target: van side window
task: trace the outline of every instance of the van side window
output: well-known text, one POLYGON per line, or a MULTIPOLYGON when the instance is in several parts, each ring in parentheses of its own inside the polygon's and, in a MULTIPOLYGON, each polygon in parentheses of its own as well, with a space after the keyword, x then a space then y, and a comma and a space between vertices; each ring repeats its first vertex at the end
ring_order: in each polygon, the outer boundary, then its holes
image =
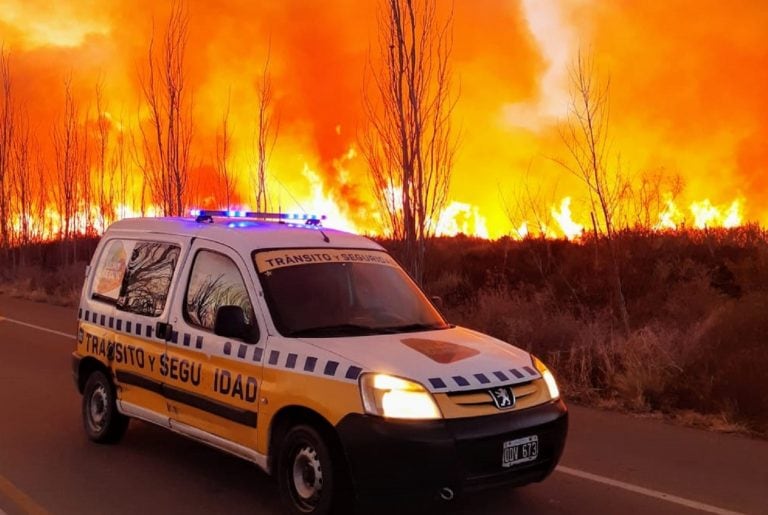
POLYGON ((156 242, 136 242, 130 256, 121 286, 120 293, 116 304, 118 309, 142 315, 155 317, 161 315, 165 307, 167 297, 173 275, 180 253, 180 248, 172 244, 156 242))
POLYGON ((191 324, 210 331, 214 329, 214 323, 217 310, 220 306, 232 305, 239 306, 243 309, 247 323, 253 328, 255 339, 257 327, 255 322, 254 311, 241 274, 235 263, 229 258, 216 252, 201 250, 196 254, 189 280, 184 305, 184 317, 191 324))
POLYGON ((92 289, 91 298, 95 300, 112 304, 116 303, 119 296, 128 259, 136 242, 128 240, 111 240, 106 245, 103 251, 96 268, 92 289))

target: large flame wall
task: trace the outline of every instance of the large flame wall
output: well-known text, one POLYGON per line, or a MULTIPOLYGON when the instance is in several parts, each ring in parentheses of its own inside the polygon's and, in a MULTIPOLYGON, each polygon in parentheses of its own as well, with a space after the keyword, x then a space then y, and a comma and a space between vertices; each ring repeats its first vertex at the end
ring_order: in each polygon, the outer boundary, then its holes
MULTIPOLYGON (((584 187, 553 161, 565 155, 557 127, 567 114, 569 65, 580 47, 594 55, 599 67, 611 81, 611 142, 626 171, 637 174, 660 171, 683 178, 683 192, 664 206, 654 227, 699 223, 693 204, 718 211, 708 217, 709 223, 727 225, 736 201, 739 220, 767 221, 768 181, 768 5, 763 2, 602 2, 595 0, 456 1, 452 67, 460 94, 453 121, 461 132, 448 209, 440 221, 441 230, 495 237, 532 225, 522 191, 535 191, 542 212, 550 215, 554 235, 573 234, 590 223, 584 187)), ((193 156, 195 181, 201 191, 217 192, 213 169, 216 135, 228 94, 232 97, 233 166, 238 172, 240 203, 252 203, 252 150, 257 84, 269 48, 280 130, 270 166, 270 197, 283 209, 324 209, 342 225, 362 231, 379 231, 363 159, 356 150, 357 133, 365 122, 360 99, 368 53, 376 51, 376 2, 358 0, 249 2, 189 1, 190 28, 187 55, 189 83, 194 86, 195 131, 193 156)), ((154 22, 158 33, 170 9, 155 2, 6 0, 0 10, 0 37, 11 54, 16 93, 29 115, 46 160, 51 161, 50 127, 63 115, 64 78, 71 77, 75 94, 83 110, 93 109, 95 83, 103 81, 106 107, 114 132, 135 124, 141 110, 137 70, 146 64, 146 50, 154 22)), ((205 204, 220 202, 215 193, 199 198, 205 204)))

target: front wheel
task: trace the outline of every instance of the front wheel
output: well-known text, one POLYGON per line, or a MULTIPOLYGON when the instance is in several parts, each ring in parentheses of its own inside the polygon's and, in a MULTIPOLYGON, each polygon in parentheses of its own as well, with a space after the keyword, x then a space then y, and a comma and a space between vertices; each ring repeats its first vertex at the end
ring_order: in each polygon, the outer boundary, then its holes
POLYGON ((305 425, 299 425, 292 428, 284 438, 280 449, 278 467, 278 479, 281 496, 290 513, 295 514, 328 514, 332 511, 336 486, 336 479, 330 449, 320 434, 312 427, 305 425))
POLYGON ((115 389, 108 377, 101 371, 97 370, 91 373, 87 380, 83 393, 82 408, 82 413, 85 432, 90 440, 99 443, 116 443, 121 439, 128 427, 129 419, 117 411, 115 389))

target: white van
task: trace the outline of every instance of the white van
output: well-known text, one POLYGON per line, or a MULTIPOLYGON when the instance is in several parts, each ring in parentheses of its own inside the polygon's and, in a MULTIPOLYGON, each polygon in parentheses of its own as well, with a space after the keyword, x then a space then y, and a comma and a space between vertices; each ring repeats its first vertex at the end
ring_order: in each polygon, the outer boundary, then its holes
POLYGON ((83 396, 82 412, 86 434, 95 442, 118 442, 132 417, 154 423, 251 461, 276 478, 287 509, 294 513, 326 513, 352 497, 358 501, 403 495, 452 499, 460 493, 488 486, 525 484, 547 478, 561 457, 567 431, 567 411, 551 373, 537 358, 507 343, 448 322, 381 245, 360 236, 323 228, 319 218, 299 215, 197 211, 189 218, 128 219, 113 224, 105 233, 88 268, 79 308, 79 333, 73 359, 74 380, 83 396))

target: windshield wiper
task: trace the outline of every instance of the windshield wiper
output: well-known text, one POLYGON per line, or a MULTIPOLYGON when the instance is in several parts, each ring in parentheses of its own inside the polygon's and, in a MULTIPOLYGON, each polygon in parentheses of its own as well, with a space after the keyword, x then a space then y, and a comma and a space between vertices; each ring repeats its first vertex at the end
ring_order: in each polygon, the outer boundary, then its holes
POLYGON ((339 324, 335 325, 320 326, 301 329, 290 332, 285 336, 292 337, 326 337, 335 336, 358 335, 387 334, 393 332, 388 328, 379 328, 356 324, 339 324))
POLYGON ((379 328, 379 329, 388 333, 398 333, 413 332, 448 329, 454 326, 449 324, 429 323, 414 323, 404 325, 379 328))

